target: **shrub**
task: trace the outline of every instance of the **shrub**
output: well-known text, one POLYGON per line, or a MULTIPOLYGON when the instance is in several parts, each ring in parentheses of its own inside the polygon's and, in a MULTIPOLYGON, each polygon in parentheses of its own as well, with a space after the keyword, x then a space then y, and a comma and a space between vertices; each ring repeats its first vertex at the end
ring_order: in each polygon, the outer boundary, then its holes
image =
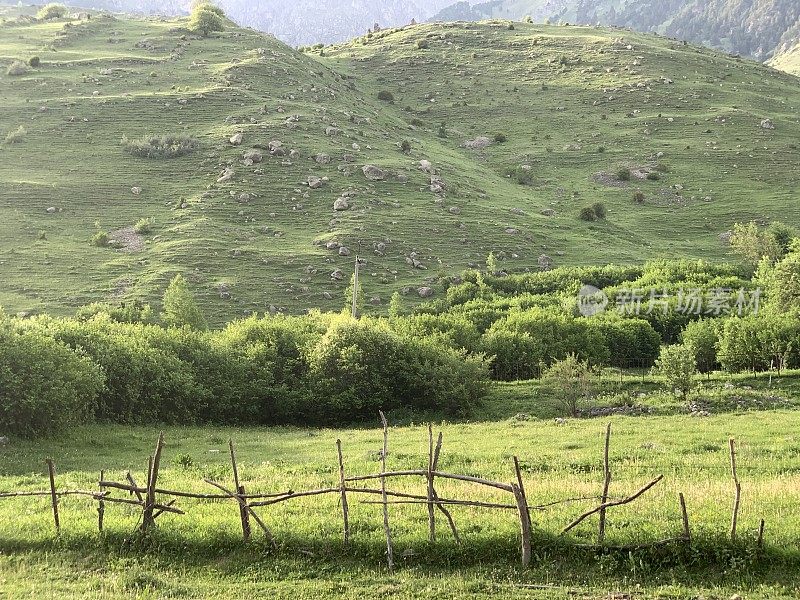
POLYGON ((40 66, 40 57, 38 56, 32 56, 28 61, 28 65, 31 67, 36 68, 40 66))
POLYGON ((630 181, 632 176, 630 168, 625 167, 618 170, 616 174, 618 181, 630 181))
POLYGON ((387 102, 394 102, 394 97, 392 93, 388 91, 384 90, 380 91, 377 96, 379 100, 387 102))
POLYGON ((578 416, 582 405, 586 403, 591 396, 593 387, 591 370, 588 364, 579 360, 575 354, 569 354, 566 358, 551 365, 544 374, 543 381, 555 390, 557 400, 564 411, 570 416, 578 416))
POLYGON ((651 172, 647 173, 646 178, 651 181, 656 181, 660 180, 660 175, 656 172, 651 172))
POLYGON ((429 44, 428 40, 424 39, 418 40, 417 47, 419 49, 427 49, 429 48, 429 44))
POLYGON ((633 199, 635 203, 639 204, 643 204, 645 201, 645 194, 641 191, 637 190, 633 195, 633 199))
POLYGON ((122 142, 123 149, 133 156, 145 158, 174 158, 190 154, 200 148, 200 142, 195 138, 189 136, 175 135, 164 135, 160 136, 146 136, 142 138, 132 140, 123 135, 122 142))
POLYGON ((682 340, 684 344, 692 349, 694 353, 695 363, 701 373, 706 373, 714 370, 718 364, 717 355, 717 345, 719 341, 719 323, 712 319, 703 319, 688 323, 682 333, 682 340))
POLYGON ((519 185, 532 185, 534 182, 534 178, 532 169, 528 168, 523 168, 523 166, 518 166, 508 172, 509 176, 516 181, 519 185))
POLYGON ((597 216, 593 207, 590 206, 582 208, 579 214, 579 218, 582 220, 591 222, 597 220, 597 216))
POLYGON ((384 324, 364 319, 358 321, 343 317, 335 321, 311 353, 311 372, 317 401, 312 414, 316 421, 333 422, 346 413, 353 417, 373 419, 378 410, 405 408, 421 410, 438 410, 455 415, 464 415, 485 394, 488 377, 486 368, 481 358, 468 358, 429 339, 407 338, 391 331, 384 324))
POLYGON ((15 130, 11 131, 6 135, 5 139, 5 143, 11 144, 15 143, 19 143, 23 141, 27 134, 27 130, 24 126, 20 126, 15 130))
POLYGON ((36 18, 42 20, 59 19, 65 17, 67 13, 67 8, 63 4, 53 3, 49 3, 41 8, 36 14, 36 18))
POLYGON ((603 203, 598 202, 593 204, 591 208, 594 212, 597 219, 604 219, 607 213, 606 209, 603 203))
POLYGON ((655 367, 655 372, 664 377, 666 386, 669 391, 680 395, 685 402, 694 384, 694 378, 697 371, 694 352, 692 348, 686 345, 672 345, 663 347, 655 367))
POLYGON ((163 323, 169 327, 187 327, 199 330, 207 330, 207 323, 200 310, 182 275, 178 274, 172 279, 163 296, 161 318, 163 323))
POLYGON ((135 232, 141 234, 147 234, 151 232, 154 220, 151 218, 142 218, 135 223, 134 228, 135 232))
POLYGON ((189 29, 202 35, 207 36, 213 32, 224 31, 224 14, 221 10, 214 6, 209 4, 200 4, 192 12, 189 21, 189 29))
POLYGON ((507 137, 505 133, 499 132, 501 133, 497 133, 494 137, 494 141, 497 143, 504 143, 507 141, 507 137))
POLYGON ((223 18, 226 16, 224 10, 220 7, 211 2, 204 1, 206 2, 199 2, 193 6, 193 11, 198 10, 205 10, 210 11, 214 13, 223 18))
POLYGON ((7 68, 6 73, 9 76, 19 76, 24 75, 29 72, 28 66, 24 63, 15 59, 7 68))
POLYGON ((411 150, 411 145, 410 141, 404 139, 401 143, 400 147, 402 152, 408 154, 411 150))
POLYGON ((10 325, 0 323, 0 388, 2 395, 0 406, 0 430, 24 437, 30 437, 55 433, 70 425, 90 420, 94 415, 94 403, 103 381, 101 370, 87 358, 77 355, 64 345, 38 332, 14 332, 10 325))
POLYGON ((105 247, 109 246, 110 241, 108 233, 103 231, 97 231, 93 236, 90 241, 91 245, 98 247, 105 247))

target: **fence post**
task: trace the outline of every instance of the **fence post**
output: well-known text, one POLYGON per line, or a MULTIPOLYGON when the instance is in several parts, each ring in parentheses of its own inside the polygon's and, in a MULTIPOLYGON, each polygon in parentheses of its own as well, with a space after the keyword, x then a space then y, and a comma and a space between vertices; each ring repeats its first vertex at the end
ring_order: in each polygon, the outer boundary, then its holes
POLYGON ((52 459, 48 458, 46 461, 48 469, 51 496, 51 500, 54 522, 57 533, 60 533, 60 523, 58 507, 58 499, 55 486, 55 467, 52 459))

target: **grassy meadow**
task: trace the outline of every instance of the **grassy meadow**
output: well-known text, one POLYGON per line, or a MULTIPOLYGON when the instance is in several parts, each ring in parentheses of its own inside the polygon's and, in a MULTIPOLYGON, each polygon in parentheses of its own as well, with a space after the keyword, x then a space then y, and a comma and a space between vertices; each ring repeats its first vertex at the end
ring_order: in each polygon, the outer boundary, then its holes
MULTIPOLYGON (((736 410, 699 418, 665 405, 653 415, 555 421, 537 382, 497 385, 488 403, 496 412, 474 422, 434 423, 444 434, 441 470, 513 482, 512 455, 520 458, 530 505, 599 495, 602 485, 602 446, 606 421, 613 423, 611 497, 622 498, 662 473, 665 479, 635 503, 608 509, 608 547, 640 544, 677 536, 682 528, 677 493, 685 493, 694 540, 690 548, 681 543, 634 551, 587 548, 596 540, 596 516, 564 536, 560 530, 596 500, 559 503, 534 512, 533 562, 529 570, 519 567, 519 528, 516 511, 450 507, 464 542, 455 544, 443 518, 437 518, 438 541, 429 544, 425 505, 391 505, 390 516, 396 559, 395 573, 387 572, 380 505, 361 503, 374 497, 350 495, 352 544, 344 548, 338 495, 304 498, 258 510, 277 538, 278 549, 272 549, 258 530, 249 544, 242 543, 237 509, 230 502, 178 500, 187 514, 160 516, 157 529, 147 540, 133 534, 140 518, 137 507, 106 505, 104 534, 98 534, 96 505, 87 499, 67 498, 60 503, 62 535, 55 537, 48 499, 1 499, 0 512, 0 597, 243 598, 265 595, 278 598, 347 597, 468 597, 597 598, 626 593, 638 598, 727 598, 737 593, 747 598, 794 598, 800 591, 795 575, 800 565, 796 514, 800 505, 799 412, 791 410, 736 410), (743 491, 737 544, 728 541, 733 486, 729 471, 728 438, 737 439, 739 475, 743 491), (766 520, 765 548, 756 549, 757 529, 761 518, 766 520)), ((236 443, 242 481, 250 493, 335 486, 337 479, 335 440, 342 439, 347 474, 377 473, 382 436, 378 426, 353 429, 168 427, 159 486, 210 493, 204 477, 229 484, 232 476, 227 450, 229 437, 236 443)), ((121 481, 129 468, 140 482, 159 427, 87 426, 61 437, 30 442, 15 440, 0 449, 0 490, 48 488, 43 458, 55 458, 59 488, 95 489, 101 468, 109 479, 121 481)), ((390 429, 388 469, 418 469, 427 462, 427 425, 400 414, 390 429)), ((441 497, 508 502, 506 494, 443 479, 436 486, 441 497)), ((656 382, 631 377, 607 387, 637 393, 652 389, 656 382)), ((424 483, 408 478, 391 481, 388 489, 424 494, 424 483)), ((772 382, 773 394, 789 394, 798 383, 796 373, 772 382)), ((767 386, 767 378, 731 380, 737 392, 767 386)))

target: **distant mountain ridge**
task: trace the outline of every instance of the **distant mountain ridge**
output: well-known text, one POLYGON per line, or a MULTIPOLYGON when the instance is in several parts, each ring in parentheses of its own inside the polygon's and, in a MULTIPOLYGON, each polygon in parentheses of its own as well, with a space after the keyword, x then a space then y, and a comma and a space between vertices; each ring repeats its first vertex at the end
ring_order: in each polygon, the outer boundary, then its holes
POLYGON ((800 2, 792 0, 494 0, 489 2, 474 4, 462 1, 446 7, 432 17, 431 21, 476 20, 499 18, 517 20, 529 16, 536 22, 566 22, 574 24, 597 24, 619 26, 645 32, 651 32, 697 43, 765 61, 787 50, 800 40, 800 2))

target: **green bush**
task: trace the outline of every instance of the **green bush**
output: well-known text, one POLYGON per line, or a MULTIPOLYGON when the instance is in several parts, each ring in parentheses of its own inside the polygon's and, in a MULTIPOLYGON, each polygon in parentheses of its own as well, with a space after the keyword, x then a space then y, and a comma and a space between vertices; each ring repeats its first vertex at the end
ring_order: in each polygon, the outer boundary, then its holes
POLYGON ((394 102, 394 97, 392 93, 388 91, 384 90, 380 90, 377 96, 379 100, 389 102, 394 102))
POLYGON ((90 360, 73 352, 64 345, 38 332, 17 332, 7 323, 0 322, 0 388, 2 395, 0 406, 0 430, 24 437, 53 434, 71 425, 93 419, 96 399, 102 384, 102 373, 90 360))
POLYGON ((590 222, 596 221, 598 217, 593 207, 590 206, 582 208, 579 214, 579 219, 590 222))
POLYGON ((592 205, 591 207, 597 219, 605 219, 607 212, 605 205, 603 203, 597 202, 592 205))
POLYGON ((632 176, 630 168, 625 167, 619 169, 616 174, 618 181, 630 181, 632 176))
POLYGON ((694 379, 697 371, 695 361, 695 357, 693 349, 685 345, 673 345, 663 347, 654 369, 657 374, 663 376, 668 391, 678 394, 685 402, 694 385, 694 379))
POLYGON ((28 61, 28 65, 31 67, 36 68, 40 66, 40 57, 38 56, 32 56, 28 61))
POLYGON ((428 40, 424 39, 418 40, 417 47, 419 49, 427 49, 429 48, 429 44, 428 40))
POLYGON ((505 143, 507 140, 507 135, 501 132, 496 134, 495 133, 494 140, 496 143, 505 143))
POLYGON ((151 232, 154 220, 151 218, 144 218, 139 220, 135 223, 134 228, 135 232, 141 234, 147 234, 151 232))
POLYGON ((200 143, 197 139, 190 136, 178 135, 163 135, 161 136, 147 136, 137 139, 129 139, 127 136, 123 136, 121 143, 125 151, 134 156, 145 158, 174 158, 190 154, 200 148, 200 143))
POLYGON ((718 367, 717 350, 719 339, 720 321, 712 319, 701 319, 687 324, 682 333, 682 342, 693 350, 696 365, 701 373, 706 373, 714 370, 718 367))
POLYGON ((639 204, 643 204, 645 201, 645 195, 642 191, 638 190, 633 194, 633 199, 635 203, 639 204))
POLYGON ((489 374, 481 358, 470 358, 440 345, 431 339, 408 338, 389 330, 385 323, 363 319, 358 321, 346 318, 335 321, 311 353, 310 365, 316 403, 310 414, 320 422, 334 422, 345 412, 360 418, 373 418, 379 409, 386 410, 401 408, 441 411, 453 415, 464 415, 484 396, 489 374))
POLYGON ((400 145, 401 149, 402 152, 407 154, 411 151, 412 147, 410 141, 406 140, 403 140, 400 145))
POLYGON ((59 19, 65 17, 67 13, 67 8, 63 4, 55 3, 49 3, 41 8, 36 14, 36 18, 42 20, 59 19))
POLYGON ((91 245, 98 247, 109 247, 110 239, 108 233, 103 231, 97 231, 92 237, 90 241, 91 245))

